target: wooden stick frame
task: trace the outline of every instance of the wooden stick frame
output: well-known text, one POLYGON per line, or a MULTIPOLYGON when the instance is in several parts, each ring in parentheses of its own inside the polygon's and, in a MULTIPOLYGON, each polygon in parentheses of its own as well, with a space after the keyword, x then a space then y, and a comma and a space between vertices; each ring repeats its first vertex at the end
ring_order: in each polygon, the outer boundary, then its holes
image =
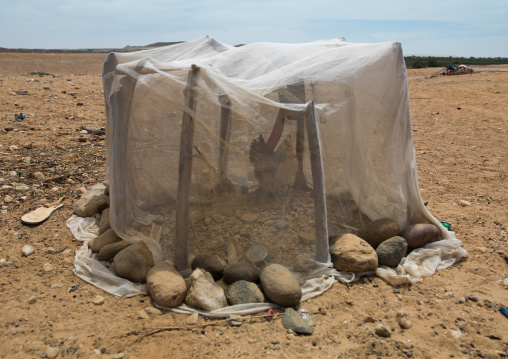
POLYGON ((315 107, 313 102, 309 102, 305 110, 304 115, 309 145, 310 158, 313 182, 315 213, 316 239, 316 261, 323 263, 329 262, 330 258, 328 238, 326 199, 323 168, 321 152, 315 107))
POLYGON ((192 162, 194 131, 194 120, 191 114, 195 110, 196 90, 196 86, 198 79, 199 67, 193 64, 188 76, 186 89, 184 91, 185 108, 183 113, 181 135, 179 165, 178 181, 176 205, 176 221, 174 251, 174 265, 177 270, 182 271, 189 269, 188 257, 189 255, 189 204, 191 180, 192 168, 192 162))

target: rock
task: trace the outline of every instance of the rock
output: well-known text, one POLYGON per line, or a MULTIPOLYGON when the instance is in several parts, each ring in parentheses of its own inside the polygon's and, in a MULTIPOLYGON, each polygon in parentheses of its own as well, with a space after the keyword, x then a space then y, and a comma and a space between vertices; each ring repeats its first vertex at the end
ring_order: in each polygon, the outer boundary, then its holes
POLYGON ((46 272, 50 272, 54 269, 52 265, 49 263, 44 263, 43 267, 43 271, 46 272))
POLYGON ((186 323, 189 325, 196 325, 199 319, 199 314, 198 312, 194 312, 187 318, 186 323))
POLYGON ((284 328, 288 329, 300 334, 308 334, 308 335, 312 334, 314 330, 294 309, 290 308, 286 308, 282 321, 284 328))
POLYGON ((105 245, 100 250, 96 255, 96 259, 100 261, 109 261, 115 257, 119 252, 131 245, 132 245, 132 243, 122 240, 120 240, 120 241, 105 245))
POLYGON ((99 235, 103 234, 104 233, 112 227, 110 227, 109 216, 109 208, 105 208, 102 212, 101 215, 99 227, 99 235))
POLYGON ((214 255, 199 254, 196 255, 191 264, 192 271, 196 269, 196 268, 200 268, 210 273, 214 280, 219 280, 223 275, 225 265, 218 257, 214 255))
POLYGON ((217 223, 223 223, 225 221, 225 217, 219 214, 212 214, 211 216, 212 220, 216 222, 217 223))
POLYGON ((380 337, 387 338, 391 337, 391 333, 389 329, 384 325, 382 324, 378 324, 380 325, 376 326, 375 331, 374 331, 376 335, 380 337))
POLYGON ((274 224, 275 227, 277 231, 280 231, 288 228, 289 225, 287 221, 281 220, 277 220, 274 224))
POLYGON ((153 255, 144 242, 140 241, 120 251, 114 258, 115 270, 118 276, 139 283, 145 283, 147 273, 154 265, 153 255))
POLYGON ((240 218, 241 221, 246 224, 252 224, 256 222, 259 217, 259 214, 252 212, 247 212, 243 214, 242 214, 240 218))
POLYGON ((371 222, 360 228, 358 232, 357 231, 357 236, 361 238, 371 245, 373 248, 377 248, 379 244, 388 239, 398 235, 399 231, 399 227, 395 221, 389 218, 383 218, 371 222))
POLYGON ((225 268, 223 273, 224 275, 224 281, 229 284, 233 284, 237 281, 242 280, 255 283, 259 282, 259 270, 250 263, 244 262, 235 262, 237 263, 228 264, 225 268))
POLYGON ((400 236, 405 239, 408 245, 408 250, 422 247, 427 244, 435 241, 439 239, 440 232, 438 227, 432 224, 415 224, 406 228, 401 232, 400 236))
POLYGON ((35 252, 35 248, 33 246, 25 244, 22 248, 22 252, 23 256, 27 257, 34 253, 35 252))
POLYGON ((79 216, 84 217, 89 217, 97 213, 102 212, 105 208, 109 207, 109 196, 104 194, 105 185, 101 183, 94 186, 90 189, 85 192, 82 196, 74 205, 74 213, 79 216))
POLYGON ((172 308, 181 304, 185 298, 187 289, 185 281, 181 274, 171 265, 162 262, 151 268, 146 277, 146 281, 147 289, 154 301, 161 306, 172 308))
POLYGON ((28 303, 32 305, 36 303, 37 299, 37 297, 35 296, 31 296, 28 301, 28 303))
POLYGON ((118 236, 116 234, 112 229, 109 229, 109 230, 93 239, 88 242, 88 247, 93 251, 91 252, 97 253, 104 247, 111 244, 122 241, 122 239, 118 236))
POLYGON ((454 329, 450 330, 450 332, 453 338, 457 340, 462 336, 462 332, 459 330, 452 330, 454 329))
POLYGON ((79 142, 86 142, 87 140, 87 136, 85 135, 80 135, 80 137, 78 139, 79 142))
POLYGON ((352 234, 342 234, 331 248, 331 255, 334 266, 338 271, 358 272, 373 271, 377 268, 378 262, 376 251, 364 240, 352 234))
POLYGON ((289 269, 279 264, 268 264, 262 271, 260 275, 260 280, 263 291, 268 298, 273 302, 285 306, 295 306, 299 304, 302 296, 302 291, 300 285, 289 269))
POLYGON ((51 359, 53 359, 57 357, 59 353, 58 348, 56 347, 48 347, 46 350, 45 355, 46 353, 46 358, 51 359))
POLYGON ((140 319, 149 319, 148 313, 146 313, 146 311, 142 309, 137 312, 137 318, 140 319))
POLYGON ((397 322, 401 328, 406 329, 410 329, 412 326, 411 319, 410 321, 409 315, 406 311, 402 310, 400 310, 396 315, 397 322))
POLYGON ((227 301, 225 297, 223 289, 215 283, 211 274, 197 267, 191 274, 189 288, 185 301, 188 306, 209 311, 225 307, 227 306, 227 301))
POLYGON ((4 202, 7 203, 12 203, 14 200, 12 196, 6 195, 4 198, 4 202))
POLYGON ((229 243, 227 247, 227 256, 228 264, 230 264, 234 263, 238 261, 238 257, 236 249, 234 243, 229 243))
POLYGON ((406 256, 408 246, 406 240, 402 237, 396 236, 384 241, 376 248, 376 252, 378 257, 378 264, 385 265, 391 267, 396 267, 400 262, 402 258, 406 256))
POLYGON ((471 202, 464 200, 459 200, 459 205, 464 207, 466 206, 470 206, 472 205, 471 202))
POLYGON ((159 316, 163 314, 162 311, 156 308, 151 307, 147 307, 143 309, 147 314, 151 315, 155 315, 159 316))
POLYGON ((103 296, 98 295, 94 297, 93 301, 94 305, 100 305, 104 304, 105 299, 104 298, 103 296))
POLYGON ((264 296, 258 286, 254 283, 243 280, 240 280, 235 282, 231 285, 225 290, 225 295, 228 303, 231 305, 250 303, 260 303, 264 301, 264 296))
POLYGON ((227 316, 229 317, 228 318, 227 323, 231 326, 241 326, 243 323, 243 319, 241 316, 232 314, 227 316))
POLYGON ((503 281, 503 285, 506 287, 508 287, 508 277, 505 277, 503 281))

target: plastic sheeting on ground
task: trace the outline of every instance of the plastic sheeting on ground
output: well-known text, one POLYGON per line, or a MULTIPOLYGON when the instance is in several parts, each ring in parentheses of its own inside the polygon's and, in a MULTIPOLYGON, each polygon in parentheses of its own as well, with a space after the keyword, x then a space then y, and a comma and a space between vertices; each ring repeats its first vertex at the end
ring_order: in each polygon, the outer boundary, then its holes
MULTIPOLYGON (((148 293, 145 285, 133 283, 117 276, 100 262, 94 259, 94 256, 86 243, 98 235, 97 217, 82 218, 74 215, 67 220, 67 226, 76 239, 84 242, 83 246, 76 252, 74 272, 77 276, 89 283, 113 295, 129 297, 148 293)), ((466 250, 461 247, 462 241, 455 239, 448 239, 432 243, 413 251, 403 259, 397 268, 391 268, 384 266, 378 267, 375 274, 382 278, 392 285, 412 284, 420 281, 425 277, 433 275, 437 270, 447 268, 462 258, 467 256, 466 250)), ((365 275, 373 275, 373 272, 356 273, 340 272, 330 267, 322 266, 304 278, 305 282, 302 286, 302 302, 306 301, 323 293, 332 287, 335 282, 349 283, 357 280, 365 275)), ((184 304, 175 308, 157 307, 166 310, 189 314, 193 312, 198 312, 202 315, 212 318, 222 318, 232 314, 241 315, 252 314, 280 306, 272 303, 253 303, 231 306, 208 312, 188 307, 184 304)))

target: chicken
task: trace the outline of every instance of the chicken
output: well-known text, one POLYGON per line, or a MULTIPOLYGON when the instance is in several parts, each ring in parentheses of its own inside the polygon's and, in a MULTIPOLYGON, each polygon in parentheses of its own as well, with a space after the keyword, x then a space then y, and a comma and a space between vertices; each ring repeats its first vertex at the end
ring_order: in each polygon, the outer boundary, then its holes
POLYGON ((298 162, 295 155, 294 140, 293 135, 289 134, 275 151, 266 143, 262 135, 252 141, 250 146, 249 159, 254 167, 254 173, 264 194, 273 194, 277 196, 286 194, 288 190, 293 184, 295 179, 295 175, 298 169, 298 162))

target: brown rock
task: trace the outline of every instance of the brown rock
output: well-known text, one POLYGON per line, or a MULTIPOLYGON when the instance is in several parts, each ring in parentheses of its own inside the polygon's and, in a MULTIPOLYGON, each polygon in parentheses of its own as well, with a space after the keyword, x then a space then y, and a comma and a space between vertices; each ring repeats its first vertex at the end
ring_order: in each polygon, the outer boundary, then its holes
POLYGON ((263 291, 268 298, 273 302, 285 306, 294 306, 299 304, 302 296, 302 291, 299 283, 290 271, 282 265, 273 263, 266 266, 262 271, 260 275, 260 280, 263 291))
POLYGON ((164 263, 159 263, 151 268, 146 277, 146 281, 147 289, 154 301, 158 304, 165 307, 175 307, 181 304, 185 298, 187 289, 186 284, 182 276, 175 268, 168 264, 164 263))
POLYGON ((427 244, 438 240, 440 233, 440 231, 438 227, 432 224, 415 224, 406 228, 401 232, 401 236, 405 239, 408 244, 408 250, 410 250, 422 247, 427 244))
POLYGON ((131 245, 132 245, 132 243, 122 240, 120 240, 120 241, 103 246, 98 253, 96 257, 97 260, 102 261, 108 261, 112 259, 122 250, 126 248, 131 245))
POLYGON ((104 194, 104 190, 105 186, 102 184, 98 184, 85 192, 79 200, 75 203, 73 208, 76 215, 83 217, 89 217, 97 213, 102 212, 105 208, 109 207, 109 196, 104 194))
POLYGON ((118 276, 132 281, 133 282, 142 283, 146 282, 146 277, 148 272, 154 265, 153 255, 144 242, 140 241, 120 251, 114 258, 115 270, 118 276))
POLYGON ((359 272, 372 271, 376 270, 378 263, 378 258, 375 250, 364 240, 352 234, 344 234, 337 239, 337 240, 331 248, 331 255, 334 266, 338 271, 359 272))
POLYGON ((222 278, 225 265, 220 258, 214 255, 201 254, 197 254, 192 261, 191 266, 192 270, 195 270, 196 268, 200 268, 210 273, 214 280, 218 280, 222 278))
POLYGON ((104 233, 112 227, 110 227, 109 216, 109 208, 105 208, 102 212, 101 215, 99 227, 99 235, 103 234, 104 233))
POLYGON ((229 284, 232 284, 240 280, 244 280, 250 282, 255 282, 253 283, 259 282, 259 270, 251 264, 246 262, 238 262, 232 263, 227 265, 224 270, 224 281, 229 284))
POLYGON ((379 244, 388 239, 398 235, 399 231, 399 227, 395 221, 389 218, 383 218, 371 222, 362 227, 357 233, 357 236, 369 243, 373 248, 377 248, 379 244))
POLYGON ((105 232, 97 237, 89 241, 88 244, 89 248, 95 253, 99 252, 104 246, 118 242, 122 240, 113 230, 109 229, 109 230, 105 232))

